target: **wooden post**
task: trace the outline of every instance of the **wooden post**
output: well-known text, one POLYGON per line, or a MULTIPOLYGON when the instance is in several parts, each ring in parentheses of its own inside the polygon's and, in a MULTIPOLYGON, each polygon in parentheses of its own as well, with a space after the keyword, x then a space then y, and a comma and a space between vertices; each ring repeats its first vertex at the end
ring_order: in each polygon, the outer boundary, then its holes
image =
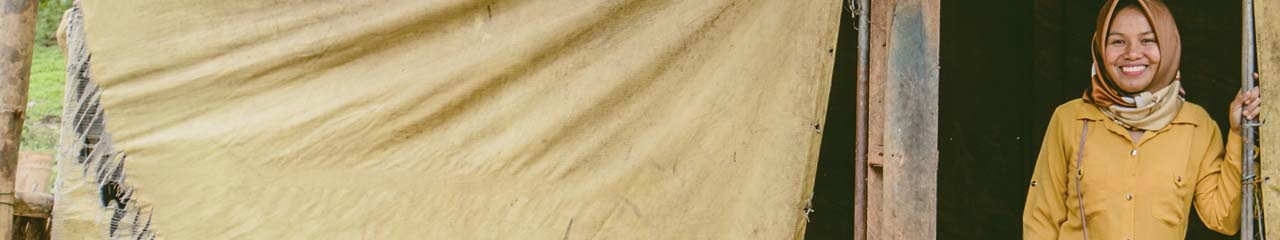
MULTIPOLYGON (((1261 119, 1272 122, 1259 128, 1260 140, 1260 148, 1268 151, 1258 151, 1262 161, 1260 165, 1261 171, 1263 199, 1263 218, 1270 220, 1265 222, 1265 238, 1274 239, 1280 238, 1280 199, 1280 166, 1280 159, 1275 151, 1280 150, 1280 128, 1275 121, 1280 118, 1280 104, 1264 102, 1261 106, 1261 119)), ((1258 70, 1260 77, 1258 81, 1260 86, 1261 98, 1273 102, 1280 98, 1280 13, 1280 1, 1255 1, 1255 30, 1258 70)))
POLYGON ((883 195, 880 224, 881 239, 936 239, 936 198, 938 155, 937 133, 938 127, 939 63, 939 0, 898 0, 893 10, 892 21, 889 31, 890 37, 887 48, 887 76, 884 86, 884 122, 883 195))
POLYGON ((0 29, 4 33, 0 35, 0 240, 11 239, 13 222, 15 199, 15 174, 17 166, 20 137, 23 125, 33 48, 36 10, 38 4, 36 0, 0 0, 0 29))

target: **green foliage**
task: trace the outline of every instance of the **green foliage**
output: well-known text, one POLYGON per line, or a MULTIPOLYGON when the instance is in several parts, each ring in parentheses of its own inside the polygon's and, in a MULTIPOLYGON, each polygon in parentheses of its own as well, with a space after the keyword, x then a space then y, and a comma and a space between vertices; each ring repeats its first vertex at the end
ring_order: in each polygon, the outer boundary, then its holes
POLYGON ((72 3, 71 0, 40 0, 38 8, 36 29, 35 42, 36 46, 57 46, 56 37, 56 31, 64 11, 71 7, 72 3))

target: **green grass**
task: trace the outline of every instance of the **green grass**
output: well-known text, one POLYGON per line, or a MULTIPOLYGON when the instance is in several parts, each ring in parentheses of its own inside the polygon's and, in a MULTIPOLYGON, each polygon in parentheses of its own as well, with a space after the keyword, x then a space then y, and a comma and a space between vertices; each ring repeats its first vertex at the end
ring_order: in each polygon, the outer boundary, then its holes
POLYGON ((33 59, 30 86, 28 94, 28 104, 32 105, 28 110, 28 114, 32 116, 43 115, 60 115, 62 107, 61 105, 65 82, 65 61, 62 55, 62 51, 56 47, 36 47, 33 59))
POLYGON ((62 111, 62 101, 65 82, 65 61, 59 48, 55 46, 36 46, 33 56, 30 86, 28 92, 28 107, 22 136, 21 149, 25 151, 48 152, 53 152, 57 143, 59 119, 62 111))
POLYGON ((37 15, 35 40, 28 94, 28 106, 21 139, 20 147, 22 151, 44 152, 51 153, 55 151, 59 133, 58 127, 62 109, 62 104, 65 81, 65 62, 62 51, 58 46, 55 38, 56 30, 63 13, 71 5, 69 0, 41 0, 37 15))

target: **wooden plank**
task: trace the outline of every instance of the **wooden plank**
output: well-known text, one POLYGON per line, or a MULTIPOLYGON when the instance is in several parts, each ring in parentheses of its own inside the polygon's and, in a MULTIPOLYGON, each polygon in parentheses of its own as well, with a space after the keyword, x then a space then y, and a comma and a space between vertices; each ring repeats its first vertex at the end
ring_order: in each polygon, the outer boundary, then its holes
POLYGON ((866 212, 866 239, 880 239, 881 216, 883 201, 883 174, 882 169, 883 157, 884 113, 884 86, 887 74, 887 47, 890 39, 889 28, 893 21, 893 10, 898 0, 877 0, 870 2, 870 43, 868 95, 867 158, 867 175, 862 177, 866 184, 867 197, 866 212))
POLYGON ((50 218, 51 213, 54 203, 52 195, 48 193, 30 192, 18 192, 16 195, 16 200, 14 208, 14 214, 18 216, 40 218, 50 218))
POLYGON ((0 204, 0 219, 0 239, 10 239, 12 235, 13 212, 15 175, 18 159, 19 146, 25 111, 33 49, 35 17, 37 0, 0 0, 0 29, 6 33, 0 35, 0 139, 0 189, 0 204))
MULTIPOLYGON (((1255 29, 1260 80, 1262 99, 1280 99, 1280 1, 1255 1, 1255 29)), ((1280 200, 1280 179, 1271 179, 1280 176, 1280 157, 1276 151, 1280 146, 1280 127, 1267 125, 1259 128, 1260 138, 1261 169, 1264 182, 1262 182, 1264 219, 1271 220, 1265 222, 1266 237, 1270 239, 1280 239, 1280 200)), ((1261 114, 1262 119, 1280 119, 1280 104, 1271 104, 1263 103, 1261 114)))
POLYGON ((871 29, 870 35, 869 77, 868 136, 868 162, 871 166, 878 167, 883 164, 884 102, 884 85, 887 74, 887 47, 890 39, 889 28, 893 21, 893 10, 897 0, 879 0, 870 2, 870 20, 869 24, 871 29))
POLYGON ((25 152, 20 152, 18 168, 15 179, 15 190, 18 192, 49 192, 52 163, 52 154, 48 153, 34 152, 25 152))
POLYGON ((867 209, 867 218, 866 239, 872 240, 881 239, 881 215, 883 207, 883 175, 882 168, 877 167, 873 168, 868 168, 868 176, 866 180, 868 188, 867 209))
POLYGON ((890 29, 891 39, 888 46, 888 73, 885 84, 885 108, 894 110, 885 112, 884 153, 884 193, 881 228, 882 239, 936 239, 936 185, 938 151, 937 147, 939 75, 939 0, 904 0, 898 2, 894 9, 893 22, 890 29))
MULTIPOLYGON (((19 163, 15 181, 16 198, 14 215, 24 217, 45 218, 49 218, 51 214, 53 204, 53 200, 52 196, 49 192, 49 178, 51 174, 52 160, 51 154, 34 152, 20 152, 19 163)), ((17 228, 19 232, 22 228, 17 228)))

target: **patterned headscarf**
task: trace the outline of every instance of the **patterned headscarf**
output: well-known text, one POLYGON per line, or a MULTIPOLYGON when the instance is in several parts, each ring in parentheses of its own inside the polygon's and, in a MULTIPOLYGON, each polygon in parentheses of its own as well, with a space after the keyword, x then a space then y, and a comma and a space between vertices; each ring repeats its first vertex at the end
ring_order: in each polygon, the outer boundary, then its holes
POLYGON ((1118 123, 1132 129, 1158 130, 1172 120, 1180 108, 1183 101, 1177 93, 1179 89, 1167 90, 1171 88, 1180 88, 1180 84, 1176 82, 1180 60, 1181 46, 1180 37, 1174 20, 1168 7, 1161 0, 1136 0, 1150 23, 1157 39, 1161 60, 1151 84, 1168 83, 1167 87, 1156 92, 1124 93, 1116 84, 1105 68, 1105 42, 1115 14, 1118 0, 1108 0, 1103 6, 1098 16, 1097 27, 1092 40, 1093 73, 1091 87, 1084 92, 1083 98, 1096 106, 1118 123))

